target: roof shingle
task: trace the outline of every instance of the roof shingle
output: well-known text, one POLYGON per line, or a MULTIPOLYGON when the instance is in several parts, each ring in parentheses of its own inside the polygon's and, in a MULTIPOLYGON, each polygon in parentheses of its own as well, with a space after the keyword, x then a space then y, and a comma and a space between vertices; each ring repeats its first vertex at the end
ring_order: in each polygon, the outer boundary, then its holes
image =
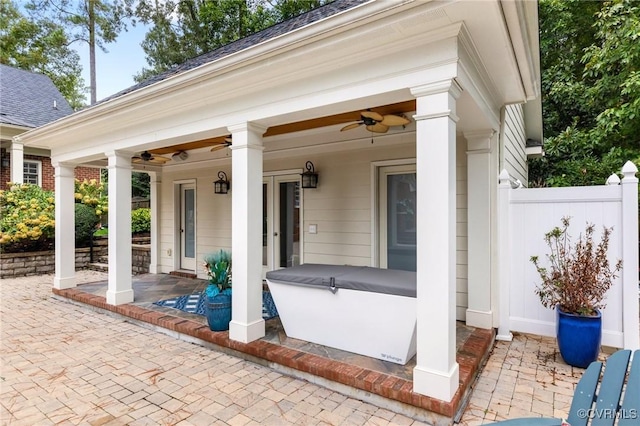
POLYGON ((5 65, 0 64, 0 123, 35 128, 71 114, 73 111, 66 100, 61 94, 48 76, 23 70, 5 65))

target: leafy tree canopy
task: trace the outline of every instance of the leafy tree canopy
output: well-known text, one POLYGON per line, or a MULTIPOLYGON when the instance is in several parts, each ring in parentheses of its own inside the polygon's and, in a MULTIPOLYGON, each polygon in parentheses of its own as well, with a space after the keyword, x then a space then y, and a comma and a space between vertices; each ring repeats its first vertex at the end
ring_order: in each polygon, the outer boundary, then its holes
POLYGON ((139 82, 165 71, 173 66, 264 29, 284 20, 291 18, 328 2, 327 0, 141 0, 137 4, 135 15, 141 22, 151 26, 142 44, 149 67, 142 70, 134 78, 139 82))
POLYGON ((81 76, 82 69, 79 55, 69 47, 70 41, 63 27, 49 19, 31 19, 24 16, 12 0, 0 0, 0 63, 22 69, 47 75, 74 109, 79 109, 84 105, 85 97, 85 91, 84 82, 81 76))
POLYGON ((126 20, 131 16, 131 8, 134 0, 30 0, 25 6, 34 19, 45 19, 53 21, 63 26, 69 35, 71 43, 79 41, 87 44, 89 48, 91 105, 96 102, 96 61, 95 50, 96 46, 107 53, 105 45, 114 42, 121 31, 126 30, 126 20))
POLYGON ((540 22, 543 111, 546 157, 530 162, 530 181, 533 186, 601 185, 611 173, 620 169, 626 160, 640 161, 640 3, 632 0, 621 0, 585 2, 578 0, 540 0, 540 22))

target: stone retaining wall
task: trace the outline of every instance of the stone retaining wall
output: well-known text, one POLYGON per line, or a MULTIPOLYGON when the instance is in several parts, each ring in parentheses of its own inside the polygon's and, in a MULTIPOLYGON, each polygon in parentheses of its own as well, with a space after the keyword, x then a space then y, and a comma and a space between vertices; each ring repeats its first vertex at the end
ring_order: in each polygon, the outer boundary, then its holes
MULTIPOLYGON (((6 278, 47 274, 55 272, 55 251, 44 251, 40 252, 10 253, 8 254, 4 253, 0 254, 0 278, 6 278)), ((132 244, 132 272, 134 275, 148 273, 150 261, 150 244, 132 244)), ((91 248, 78 248, 76 251, 76 270, 85 269, 89 267, 91 259, 91 248)), ((107 239, 95 240, 93 251, 93 257, 95 263, 102 259, 107 258, 108 254, 108 246, 107 239)))
POLYGON ((150 258, 150 244, 132 244, 132 272, 134 275, 141 274, 145 274, 149 272, 150 258))

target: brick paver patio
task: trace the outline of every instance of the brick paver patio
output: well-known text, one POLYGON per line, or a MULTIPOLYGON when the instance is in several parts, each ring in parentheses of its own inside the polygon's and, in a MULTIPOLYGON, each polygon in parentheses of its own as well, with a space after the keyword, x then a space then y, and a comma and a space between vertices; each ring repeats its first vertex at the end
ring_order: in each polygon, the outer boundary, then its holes
MULTIPOLYGON (((51 276, 39 276, 0 281, 1 344, 0 375, 0 423, 10 425, 88 424, 93 425, 274 425, 291 424, 416 425, 423 424, 410 418, 276 372, 265 367, 132 324, 124 320, 51 298, 51 276)), ((583 370, 570 368, 559 359, 553 339, 519 335, 511 342, 498 342, 475 388, 461 424, 470 425, 524 415, 565 416, 576 384, 583 370)))

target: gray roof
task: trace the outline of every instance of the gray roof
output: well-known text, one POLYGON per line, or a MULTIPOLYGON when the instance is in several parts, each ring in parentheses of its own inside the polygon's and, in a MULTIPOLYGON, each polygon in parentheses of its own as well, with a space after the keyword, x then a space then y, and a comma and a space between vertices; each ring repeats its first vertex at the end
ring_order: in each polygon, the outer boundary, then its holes
POLYGON ((177 65, 162 73, 152 77, 102 100, 102 102, 119 97, 126 94, 164 80, 187 71, 245 49, 260 43, 295 30, 357 6, 371 0, 336 0, 332 2, 295 17, 243 38, 177 65))
POLYGON ((33 128, 38 127, 68 115, 74 112, 48 76, 0 64, 0 123, 33 128))

